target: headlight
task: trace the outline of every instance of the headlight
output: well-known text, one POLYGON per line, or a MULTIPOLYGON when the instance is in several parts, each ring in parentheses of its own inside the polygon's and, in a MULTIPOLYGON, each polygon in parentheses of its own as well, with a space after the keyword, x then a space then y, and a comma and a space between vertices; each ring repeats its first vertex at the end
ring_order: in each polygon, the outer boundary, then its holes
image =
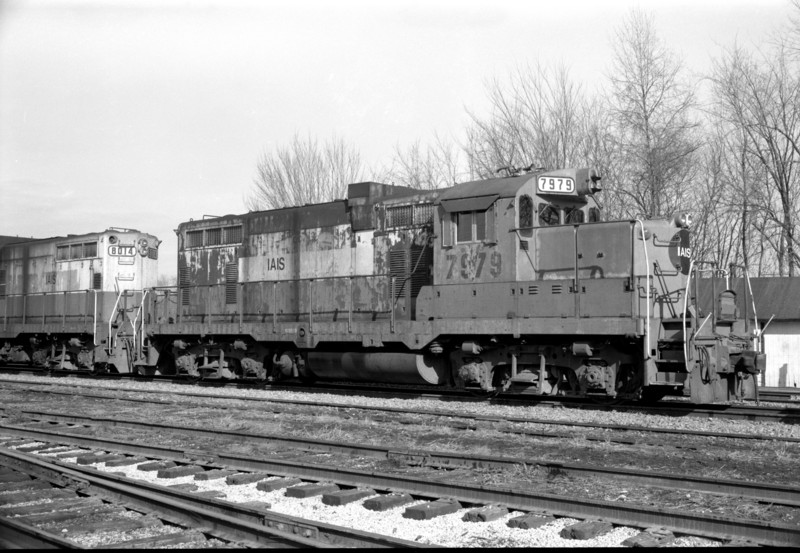
POLYGON ((673 221, 676 226, 680 228, 689 228, 692 223, 692 219, 690 214, 686 212, 678 212, 673 216, 673 221))

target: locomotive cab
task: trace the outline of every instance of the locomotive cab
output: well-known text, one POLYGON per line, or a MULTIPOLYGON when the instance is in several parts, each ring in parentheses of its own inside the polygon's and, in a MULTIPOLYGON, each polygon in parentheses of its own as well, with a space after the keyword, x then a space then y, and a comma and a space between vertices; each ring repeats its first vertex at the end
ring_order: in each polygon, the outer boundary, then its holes
POLYGON ((423 292, 417 314, 434 322, 434 327, 459 334, 449 342, 451 366, 456 384, 490 393, 514 388, 527 393, 617 399, 629 399, 687 391, 695 401, 720 401, 751 395, 745 372, 732 367, 758 366, 760 358, 715 332, 686 316, 693 310, 688 286, 691 261, 690 235, 686 218, 603 221, 593 194, 599 190, 597 174, 587 169, 570 169, 463 184, 445 192, 439 197, 436 224, 441 233, 434 258, 434 284, 423 292), (716 373, 712 384, 692 373, 696 366, 702 374, 716 373))

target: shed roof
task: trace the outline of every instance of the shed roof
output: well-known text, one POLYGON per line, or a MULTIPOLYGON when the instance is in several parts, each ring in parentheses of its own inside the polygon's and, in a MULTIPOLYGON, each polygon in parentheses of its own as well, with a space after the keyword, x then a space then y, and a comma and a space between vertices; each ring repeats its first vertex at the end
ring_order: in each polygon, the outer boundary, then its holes
MULTIPOLYGON (((774 315, 774 321, 795 321, 800 320, 800 277, 754 277, 750 279, 756 312, 759 320, 765 321, 774 315)), ((704 312, 708 312, 711 305, 712 288, 711 279, 704 279, 698 281, 699 304, 704 312)), ((744 315, 745 283, 744 278, 730 279, 730 288, 737 293, 737 305, 742 316, 744 315)), ((715 279, 717 293, 725 289, 725 279, 715 279)), ((747 310, 752 314, 752 301, 747 310)))

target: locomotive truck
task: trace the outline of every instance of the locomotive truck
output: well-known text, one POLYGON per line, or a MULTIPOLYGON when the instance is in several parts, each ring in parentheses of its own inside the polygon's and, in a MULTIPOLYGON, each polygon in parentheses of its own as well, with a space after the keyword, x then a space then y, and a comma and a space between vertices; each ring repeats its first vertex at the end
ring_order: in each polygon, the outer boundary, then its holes
POLYGON ((694 402, 704 403, 752 397, 766 360, 737 310, 735 293, 721 289, 709 314, 699 311, 691 290, 698 268, 692 257, 688 216, 680 213, 669 219, 604 221, 596 196, 601 190, 598 173, 587 168, 529 171, 427 191, 373 182, 349 184, 346 200, 189 221, 178 225, 178 284, 141 293, 139 340, 133 365, 142 374, 176 374, 196 378, 343 380, 465 388, 487 396, 509 391, 549 396, 572 396, 599 400, 656 399, 668 394, 690 395, 694 402))

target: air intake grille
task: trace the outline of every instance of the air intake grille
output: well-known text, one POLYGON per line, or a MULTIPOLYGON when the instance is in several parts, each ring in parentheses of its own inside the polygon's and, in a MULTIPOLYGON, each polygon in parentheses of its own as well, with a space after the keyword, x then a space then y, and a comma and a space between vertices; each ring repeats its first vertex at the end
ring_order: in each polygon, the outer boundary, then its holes
POLYGON ((407 275, 406 250, 398 248, 389 252, 389 262, 390 274, 394 279, 395 285, 394 295, 395 299, 401 296, 404 289, 405 279, 407 275))
POLYGON ((226 264, 226 269, 225 273, 226 279, 226 287, 225 291, 226 299, 226 304, 237 304, 238 263, 226 264))
POLYGON ((190 285, 189 268, 179 268, 179 283, 181 298, 181 306, 188 306, 190 303, 189 287, 190 285))

